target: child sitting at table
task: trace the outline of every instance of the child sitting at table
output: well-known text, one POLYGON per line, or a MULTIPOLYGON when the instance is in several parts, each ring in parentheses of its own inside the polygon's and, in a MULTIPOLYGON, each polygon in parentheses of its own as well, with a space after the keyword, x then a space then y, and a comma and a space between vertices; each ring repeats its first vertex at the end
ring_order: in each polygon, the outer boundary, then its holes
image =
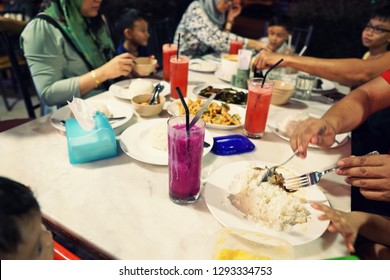
POLYGON ((148 22, 145 16, 135 9, 126 9, 120 16, 118 20, 115 24, 116 31, 120 37, 120 41, 116 51, 118 55, 127 52, 131 54, 135 57, 146 57, 150 55, 147 46, 150 35, 148 29, 148 22))
POLYGON ((54 244, 51 233, 46 229, 41 220, 41 214, 39 205, 32 192, 29 188, 19 183, 4 177, 0 177, 0 259, 4 260, 13 260, 17 259, 22 260, 48 260, 53 259, 54 250, 53 248, 54 244))
POLYGON ((280 14, 272 17, 268 24, 267 33, 267 37, 260 38, 260 42, 264 44, 263 48, 274 52, 286 54, 293 54, 295 51, 291 43, 291 34, 293 26, 292 20, 289 16, 284 14, 280 14))
POLYGON ((383 4, 378 4, 375 8, 369 21, 364 28, 362 32, 362 44, 369 49, 364 55, 363 58, 365 60, 378 58, 389 50, 390 42, 390 5, 384 1, 383 4))

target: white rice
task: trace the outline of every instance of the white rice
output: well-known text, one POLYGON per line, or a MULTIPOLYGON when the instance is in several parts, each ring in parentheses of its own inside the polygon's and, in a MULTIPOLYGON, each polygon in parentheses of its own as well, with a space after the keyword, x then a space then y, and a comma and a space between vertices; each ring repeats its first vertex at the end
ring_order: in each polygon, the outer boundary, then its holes
POLYGON ((307 223, 310 218, 310 213, 305 207, 302 200, 292 193, 288 193, 278 186, 266 182, 258 186, 258 183, 261 178, 264 171, 256 170, 252 168, 243 174, 240 174, 238 178, 234 179, 241 181, 241 192, 234 194, 230 194, 228 198, 235 207, 244 214, 245 218, 255 222, 260 226, 279 231, 290 231, 293 225, 307 223))
POLYGON ((168 150, 168 140, 167 129, 167 125, 166 123, 162 123, 152 128, 149 133, 149 139, 151 146, 159 150, 166 151, 168 150))

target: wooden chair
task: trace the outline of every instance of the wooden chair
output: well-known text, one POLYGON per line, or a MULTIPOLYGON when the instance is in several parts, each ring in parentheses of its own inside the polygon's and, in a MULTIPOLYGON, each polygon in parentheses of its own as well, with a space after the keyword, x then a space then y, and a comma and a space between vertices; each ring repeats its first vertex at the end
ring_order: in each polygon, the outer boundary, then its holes
MULTIPOLYGON (((26 24, 25 22, 11 19, 0 16, 0 46, 5 53, 5 56, 0 60, 4 60, 3 68, 0 69, 6 69, 6 67, 10 67, 13 83, 20 92, 23 98, 29 118, 36 118, 35 109, 39 108, 41 104, 33 104, 31 97, 35 95, 39 98, 39 97, 35 90, 29 70, 19 45, 19 37, 26 24)), ((6 96, 3 96, 7 109, 10 107, 6 96)), ((4 89, 1 93, 5 94, 4 89)))

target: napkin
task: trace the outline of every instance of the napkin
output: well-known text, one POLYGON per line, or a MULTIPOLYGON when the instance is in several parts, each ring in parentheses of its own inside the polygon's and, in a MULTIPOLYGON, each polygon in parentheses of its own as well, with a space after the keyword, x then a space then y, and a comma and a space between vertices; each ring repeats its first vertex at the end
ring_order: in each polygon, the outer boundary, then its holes
POLYGON ((240 49, 238 52, 238 69, 246 70, 249 69, 250 65, 251 58, 252 56, 252 52, 249 50, 240 49))
POLYGON ((72 103, 68 101, 68 103, 70 108, 81 128, 87 131, 91 130, 95 127, 95 123, 94 116, 95 116, 97 111, 95 108, 91 108, 87 103, 85 100, 78 98, 73 97, 72 103))

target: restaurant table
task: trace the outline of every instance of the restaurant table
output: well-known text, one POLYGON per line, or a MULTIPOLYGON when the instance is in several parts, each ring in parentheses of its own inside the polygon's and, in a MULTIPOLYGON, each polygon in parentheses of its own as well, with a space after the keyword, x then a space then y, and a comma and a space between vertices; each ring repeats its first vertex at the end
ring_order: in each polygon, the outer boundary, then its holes
MULTIPOLYGON (((44 216, 50 224, 78 240, 85 242, 94 247, 101 258, 134 259, 209 259, 211 254, 210 243, 213 234, 224 226, 210 213, 202 192, 199 200, 192 205, 178 205, 170 201, 168 193, 168 166, 158 166, 137 161, 120 150, 118 157, 75 165, 69 163, 66 137, 50 124, 50 116, 47 115, 0 134, 0 175, 19 181, 31 187, 39 201, 44 216)), ((210 152, 203 158, 202 169, 202 178, 206 179, 208 175, 218 168, 232 162, 257 160, 267 162, 280 163, 292 154, 289 142, 277 136, 267 128, 265 135, 262 139, 250 139, 257 146, 253 152, 229 156, 219 156, 210 152)), ((306 244, 293 246, 297 259, 324 259, 348 255, 341 235, 325 232, 322 236, 306 244)), ((314 170, 322 170, 334 165, 340 158, 350 155, 350 139, 345 145, 327 150, 310 148, 306 159, 294 158, 289 164, 298 174, 314 170)), ((323 178, 319 185, 333 207, 346 211, 350 211, 350 187, 344 182, 344 178, 333 173, 323 178)), ((284 106, 271 106, 270 113, 281 111, 323 113, 331 105, 310 101, 293 100, 284 106)), ((188 96, 194 97, 193 88, 203 82, 210 84, 227 84, 213 75, 189 71, 189 80, 188 96)), ((92 98, 103 100, 116 100, 131 107, 130 101, 117 98, 109 91, 92 98)), ((242 127, 231 130, 207 129, 214 136, 233 134, 242 134, 242 127)), ((119 140, 121 132, 127 127, 147 119, 134 114, 130 121, 115 131, 119 140)))

